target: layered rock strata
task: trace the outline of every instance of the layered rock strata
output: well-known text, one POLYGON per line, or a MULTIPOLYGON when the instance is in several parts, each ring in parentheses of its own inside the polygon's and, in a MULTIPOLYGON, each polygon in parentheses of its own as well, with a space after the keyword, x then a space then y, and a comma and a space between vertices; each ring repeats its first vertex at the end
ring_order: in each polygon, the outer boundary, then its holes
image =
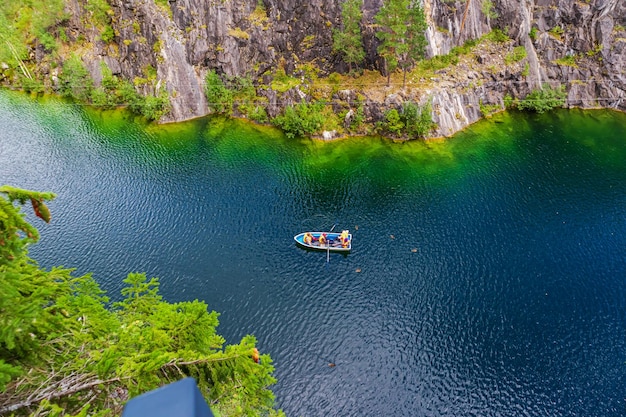
MULTIPOLYGON (((504 96, 521 98, 545 84, 566 87, 568 107, 626 109, 626 3, 622 0, 424 0, 428 23, 427 57, 448 54, 455 47, 482 36, 497 28, 505 32, 511 40, 496 47, 480 48, 462 59, 454 68, 445 69, 426 80, 414 80, 408 88, 377 86, 344 92, 343 97, 359 95, 364 98, 365 114, 371 123, 381 118, 385 110, 400 106, 405 99, 421 103, 431 100, 436 128, 432 136, 449 136, 484 116, 481 106, 503 107, 504 96), (517 62, 507 62, 506 57, 519 45, 525 49, 525 58, 517 62)), ((332 30, 341 27, 341 0, 168 0, 111 0, 115 37, 113 43, 105 44, 94 33, 84 30, 92 45, 84 59, 96 82, 101 76, 99 63, 104 61, 114 73, 131 80, 142 75, 142 69, 149 65, 156 68, 159 82, 155 88, 167 88, 173 108, 161 122, 180 121, 209 114, 209 108, 203 91, 206 72, 212 70, 229 77, 250 77, 257 84, 270 82, 276 67, 299 77, 298 66, 308 62, 318 69, 321 76, 347 70, 347 65, 332 50, 332 30)), ((365 69, 376 70, 381 67, 375 34, 374 16, 382 5, 382 0, 364 0, 361 26, 366 50, 365 69)), ((287 104, 309 99, 301 87, 282 93, 265 89, 258 93, 266 96, 269 116, 279 113, 287 104)), ((72 15, 81 15, 81 5, 74 0, 72 15)), ((332 99, 342 101, 338 93, 332 99)))

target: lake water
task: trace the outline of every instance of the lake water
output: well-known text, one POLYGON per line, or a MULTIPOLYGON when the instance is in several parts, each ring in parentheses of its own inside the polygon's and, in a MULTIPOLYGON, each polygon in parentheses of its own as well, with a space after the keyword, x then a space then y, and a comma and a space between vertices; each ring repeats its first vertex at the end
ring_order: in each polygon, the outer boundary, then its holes
POLYGON ((162 294, 169 301, 200 299, 221 314, 218 331, 233 343, 248 333, 257 336, 259 349, 273 357, 279 382, 273 387, 278 405, 290 416, 626 416, 626 115, 608 111, 559 111, 543 115, 504 114, 477 124, 449 140, 399 143, 377 138, 357 138, 328 143, 308 140, 288 140, 272 130, 241 123, 202 119, 176 126, 146 127, 121 112, 97 112, 51 99, 36 101, 4 91, 0 93, 0 183, 58 193, 58 198, 49 204, 54 220, 47 226, 31 216, 43 236, 30 253, 43 266, 65 265, 80 274, 90 272, 115 300, 127 273, 137 271, 160 277, 162 294), (295 246, 292 236, 307 230, 332 229, 353 232, 353 252, 343 255, 312 252, 295 246))

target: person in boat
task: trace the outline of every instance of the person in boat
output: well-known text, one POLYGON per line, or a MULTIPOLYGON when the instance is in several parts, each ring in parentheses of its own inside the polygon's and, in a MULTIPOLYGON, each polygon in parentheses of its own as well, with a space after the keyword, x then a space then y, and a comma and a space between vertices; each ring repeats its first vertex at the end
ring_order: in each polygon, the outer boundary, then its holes
POLYGON ((327 243, 327 235, 326 233, 322 233, 319 238, 319 242, 320 246, 321 246, 327 243))
POLYGON ((339 239, 341 243, 342 247, 344 247, 345 248, 349 246, 349 231, 347 230, 342 230, 341 235, 340 233, 339 239))
POLYGON ((313 241, 313 237, 311 233, 310 232, 306 232, 303 239, 304 243, 308 245, 311 245, 313 241))

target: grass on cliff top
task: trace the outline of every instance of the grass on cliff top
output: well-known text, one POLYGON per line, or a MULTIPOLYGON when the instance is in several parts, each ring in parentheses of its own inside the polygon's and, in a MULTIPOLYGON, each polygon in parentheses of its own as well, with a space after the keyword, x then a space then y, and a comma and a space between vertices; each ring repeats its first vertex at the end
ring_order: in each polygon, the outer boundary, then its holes
MULTIPOLYGON (((478 55, 485 56, 497 51, 501 52, 504 45, 511 39, 499 30, 495 30, 478 39, 467 41, 464 45, 453 48, 449 54, 436 56, 418 62, 411 71, 407 73, 405 90, 409 93, 413 90, 421 90, 432 87, 442 75, 449 73, 459 73, 458 67, 460 63, 465 63, 469 69, 477 70, 481 66, 474 57, 478 55)), ((403 73, 398 70, 391 75, 389 87, 387 84, 387 78, 378 71, 364 70, 356 77, 343 74, 333 73, 326 77, 312 79, 311 92, 315 99, 330 99, 335 92, 342 90, 354 90, 364 94, 375 100, 382 100, 391 93, 402 89, 403 83, 403 73)), ((516 56, 514 60, 516 63, 520 59, 516 56)), ((489 65, 483 65, 486 69, 489 65)))

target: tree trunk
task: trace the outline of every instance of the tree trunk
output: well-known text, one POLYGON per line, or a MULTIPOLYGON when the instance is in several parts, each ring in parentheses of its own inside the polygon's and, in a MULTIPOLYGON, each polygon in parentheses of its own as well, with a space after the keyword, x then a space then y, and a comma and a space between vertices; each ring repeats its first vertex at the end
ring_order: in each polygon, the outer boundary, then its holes
POLYGON ((12 412, 38 403, 45 399, 50 400, 61 398, 85 390, 91 389, 100 385, 121 381, 118 377, 107 380, 103 380, 97 379, 83 384, 71 385, 71 379, 68 385, 68 379, 61 380, 56 386, 35 393, 25 400, 12 404, 4 405, 0 410, 0 415, 8 412, 12 412), (60 388, 64 386, 68 386, 65 390, 60 388))

